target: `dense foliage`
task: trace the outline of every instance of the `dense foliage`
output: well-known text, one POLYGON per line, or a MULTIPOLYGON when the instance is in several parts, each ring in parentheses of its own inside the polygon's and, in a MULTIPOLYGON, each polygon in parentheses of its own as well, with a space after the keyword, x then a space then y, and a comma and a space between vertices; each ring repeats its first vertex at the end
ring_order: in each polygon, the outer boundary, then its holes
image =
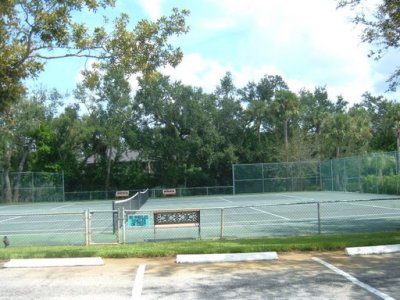
MULTIPOLYGON (((65 171, 66 190, 73 191, 78 190, 155 187, 221 185, 231 185, 231 164, 236 163, 268 162, 334 158, 382 150, 397 150, 397 133, 400 117, 400 104, 365 92, 362 102, 351 106, 340 96, 335 100, 330 99, 325 87, 317 87, 313 91, 303 90, 297 93, 289 89, 283 78, 278 76, 266 75, 257 82, 250 82, 243 87, 234 87, 231 74, 227 73, 222 79, 213 93, 205 93, 202 89, 175 82, 160 74, 141 80, 137 91, 132 91, 122 69, 109 67, 100 72, 94 84, 81 83, 75 91, 75 98, 82 106, 75 104, 56 111, 54 105, 62 97, 56 92, 39 91, 13 105, 9 115, 1 119, 3 133, 9 132, 8 141, 12 141, 13 151, 8 152, 11 171, 65 171)), ((2 134, 2 150, 6 138, 2 134)))
POLYGON ((92 1, 30 1, 3 1, 0 10, 0 98, 0 171, 3 175, 2 184, 8 194, 5 199, 12 199, 8 172, 37 171, 64 172, 66 191, 102 189, 130 189, 160 186, 167 187, 184 186, 231 185, 231 164, 335 158, 375 151, 399 150, 400 104, 366 92, 361 103, 349 107, 348 102, 354 99, 330 98, 325 87, 317 87, 313 90, 291 91, 283 77, 270 74, 240 87, 235 86, 231 74, 226 72, 213 93, 206 93, 201 88, 184 85, 156 72, 157 68, 164 65, 177 65, 182 57, 181 49, 172 47, 168 42, 169 38, 186 32, 185 17, 189 12, 174 10, 169 18, 163 17, 156 21, 141 21, 131 29, 128 17, 124 14, 115 21, 112 30, 106 31, 105 27, 87 28, 84 24, 73 22, 72 12, 87 10, 95 11, 114 4, 114 0, 92 1), (83 72, 84 79, 74 91, 75 105, 57 106, 65 99, 56 91, 26 91, 24 80, 34 77, 44 69, 46 60, 70 56, 92 57, 97 59, 92 68, 83 72), (129 82, 133 74, 140 75, 138 90, 132 90, 129 82))
POLYGON ((146 74, 161 66, 168 64, 175 66, 180 61, 182 54, 179 48, 172 47, 168 42, 168 38, 173 35, 178 35, 187 31, 184 18, 189 12, 174 9, 170 17, 163 17, 156 21, 141 20, 135 27, 130 26, 129 17, 124 13, 116 19, 111 30, 107 30, 108 25, 106 16, 100 26, 89 26, 84 22, 74 20, 73 16, 82 12, 95 13, 99 10, 111 7, 115 4, 115 0, 71 0, 67 1, 49 0, 2 0, 0 7, 0 111, 4 111, 10 104, 18 101, 25 91, 24 79, 35 78, 44 68, 47 60, 74 57, 80 57, 96 59, 102 62, 110 62, 123 68, 130 74, 141 72, 146 74))

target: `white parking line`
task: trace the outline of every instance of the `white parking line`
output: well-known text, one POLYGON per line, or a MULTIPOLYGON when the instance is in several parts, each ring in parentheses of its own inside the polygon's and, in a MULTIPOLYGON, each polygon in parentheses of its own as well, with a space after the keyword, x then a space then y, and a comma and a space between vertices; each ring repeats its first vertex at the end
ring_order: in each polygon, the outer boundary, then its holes
POLYGON ((137 300, 141 299, 142 288, 143 286, 143 282, 145 270, 145 264, 141 264, 138 268, 135 279, 134 284, 132 289, 132 293, 131 300, 137 300))
POLYGON ((395 300, 395 299, 369 285, 364 283, 360 281, 356 278, 340 269, 328 263, 323 260, 316 257, 313 257, 312 259, 330 269, 336 273, 344 277, 354 284, 355 284, 381 298, 387 300, 395 300))

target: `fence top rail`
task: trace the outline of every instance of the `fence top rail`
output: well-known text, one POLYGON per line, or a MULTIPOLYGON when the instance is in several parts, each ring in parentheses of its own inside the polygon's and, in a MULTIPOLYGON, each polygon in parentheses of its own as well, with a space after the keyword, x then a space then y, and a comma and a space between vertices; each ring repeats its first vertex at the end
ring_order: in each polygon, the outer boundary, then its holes
MULTIPOLYGON (((1 213, 0 216, 1 217, 23 217, 28 216, 26 217, 39 216, 46 216, 65 215, 82 215, 85 211, 84 209, 83 211, 71 212, 62 212, 44 213, 19 213, 5 214, 1 213)), ((0 222, 1 224, 1 219, 0 222)))
MULTIPOLYGON (((246 181, 254 181, 271 180, 279 180, 283 179, 285 180, 290 179, 288 180, 301 179, 312 179, 319 178, 318 174, 313 176, 308 176, 298 177, 300 176, 292 177, 271 177, 257 178, 235 179, 235 181, 241 181, 239 182, 246 181)), ((349 178, 351 178, 350 176, 349 178)))
POLYGON ((165 212, 197 212, 202 210, 204 209, 198 208, 181 208, 183 209, 177 208, 173 208, 175 209, 159 209, 152 211, 156 214, 162 213, 165 212))
MULTIPOLYGON (((227 188, 231 188, 234 186, 207 186, 203 187, 180 187, 172 188, 177 190, 184 189, 210 189, 227 188)), ((157 191, 161 191, 167 189, 173 189, 171 188, 153 188, 150 190, 157 191)))
MULTIPOLYGON (((316 201, 317 200, 309 201, 288 202, 280 203, 274 203, 251 205, 238 205, 226 206, 220 207, 222 206, 199 208, 181 208, 159 209, 149 210, 151 209, 143 210, 123 210, 128 213, 130 212, 133 213, 154 213, 165 212, 188 211, 197 211, 218 210, 229 209, 250 208, 254 208, 284 206, 302 205, 321 204, 343 203, 362 202, 381 201, 400 200, 400 197, 392 197, 390 198, 384 198, 362 199, 338 200, 316 201)), ((95 212, 94 210, 90 212, 95 212)), ((396 208, 393 209, 396 210, 396 208)))
MULTIPOLYGON (((383 198, 361 199, 342 200, 312 201, 289 202, 281 203, 273 203, 254 205, 241 205, 218 207, 194 208, 182 208, 160 209, 132 210, 122 210, 128 213, 137 213, 141 214, 146 213, 173 212, 180 211, 195 211, 218 210, 231 209, 264 207, 283 206, 304 205, 319 204, 346 203, 362 202, 383 201, 387 201, 400 200, 400 197, 392 197, 388 198, 383 198)), ((93 213, 117 213, 119 210, 93 210, 85 209, 85 210, 73 212, 63 212, 41 213, 14 213, 10 214, 0 213, 0 217, 13 217, 36 216, 43 216, 66 215, 81 215, 86 212, 93 213)), ((397 211, 400 208, 390 208, 397 211)), ((1 224, 1 218, 0 221, 1 224)))
POLYGON ((261 163, 263 162, 255 163, 236 163, 232 165, 235 166, 251 166, 268 165, 279 165, 286 164, 284 165, 302 164, 306 164, 310 163, 311 164, 321 162, 318 160, 301 160, 303 161, 298 161, 280 162, 267 162, 261 163))

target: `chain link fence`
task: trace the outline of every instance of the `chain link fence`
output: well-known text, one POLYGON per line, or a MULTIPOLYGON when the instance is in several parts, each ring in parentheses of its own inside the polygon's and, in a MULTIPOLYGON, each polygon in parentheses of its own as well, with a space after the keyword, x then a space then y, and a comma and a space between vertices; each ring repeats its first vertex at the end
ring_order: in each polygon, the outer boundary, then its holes
POLYGON ((54 213, 32 214, 16 214, 0 215, 0 237, 7 236, 11 240, 11 245, 19 246, 26 245, 58 245, 83 244, 85 237, 85 216, 84 212, 79 212, 75 213, 54 213))
MULTIPOLYGON (((186 187, 174 188, 175 192, 176 192, 176 196, 180 197, 191 196, 200 196, 223 195, 232 195, 233 193, 233 187, 231 186, 213 186, 209 187, 186 187)), ((153 198, 157 198, 164 197, 163 191, 166 189, 160 188, 154 188, 152 189, 151 190, 151 197, 153 198)))
POLYGON ((169 209, 160 211, 144 210, 94 211, 89 210, 73 213, 20 214, 0 214, 0 236, 8 236, 12 246, 33 245, 79 245, 132 243, 152 241, 191 239, 231 239, 257 237, 310 235, 319 234, 396 230, 400 229, 400 211, 399 198, 347 201, 304 202, 247 206, 238 206, 218 208, 192 209, 169 209), (113 217, 117 213, 117 230, 113 231, 113 217))
POLYGON ((233 165, 233 190, 234 194, 249 193, 282 192, 297 191, 340 191, 370 193, 381 194, 400 194, 400 161, 398 152, 383 152, 381 153, 375 153, 363 156, 356 156, 324 161, 306 161, 275 163, 243 164, 239 164, 233 165))
POLYGON ((381 153, 374 153, 369 155, 350 157, 326 161, 322 161, 320 166, 321 172, 321 190, 356 192, 382 194, 399 194, 400 190, 399 159, 399 152, 383 152, 381 153))
POLYGON ((64 175, 61 173, 37 172, 13 172, 1 173, 0 171, 0 203, 34 202, 55 202, 64 200, 64 175))
POLYGON ((320 189, 319 162, 317 161, 304 161, 302 162, 268 163, 252 164, 241 164, 233 165, 233 178, 234 194, 249 193, 283 192, 290 191, 311 191, 320 189))
MULTIPOLYGON (((210 187, 197 187, 175 188, 176 196, 180 197, 191 196, 200 196, 223 195, 233 195, 233 186, 212 186, 210 187)), ((114 200, 117 190, 111 190, 107 191, 87 191, 65 192, 65 201, 81 201, 104 200, 114 200)), ((150 192, 152 198, 157 198, 164 197, 163 188, 153 188, 150 192)), ((138 188, 133 190, 129 190, 129 194, 134 194, 140 191, 138 188)))

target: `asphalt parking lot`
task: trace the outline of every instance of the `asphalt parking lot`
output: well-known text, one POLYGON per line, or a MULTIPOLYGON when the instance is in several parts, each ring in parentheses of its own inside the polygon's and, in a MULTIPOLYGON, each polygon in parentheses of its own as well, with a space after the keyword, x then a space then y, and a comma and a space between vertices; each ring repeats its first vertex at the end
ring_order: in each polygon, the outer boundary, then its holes
POLYGON ((0 299, 144 299, 348 299, 400 299, 400 253, 349 257, 341 252, 318 253, 279 253, 279 260, 226 263, 176 264, 174 258, 138 259, 104 259, 104 266, 80 267, 18 268, 3 268, 4 262, 0 262, 0 299))

